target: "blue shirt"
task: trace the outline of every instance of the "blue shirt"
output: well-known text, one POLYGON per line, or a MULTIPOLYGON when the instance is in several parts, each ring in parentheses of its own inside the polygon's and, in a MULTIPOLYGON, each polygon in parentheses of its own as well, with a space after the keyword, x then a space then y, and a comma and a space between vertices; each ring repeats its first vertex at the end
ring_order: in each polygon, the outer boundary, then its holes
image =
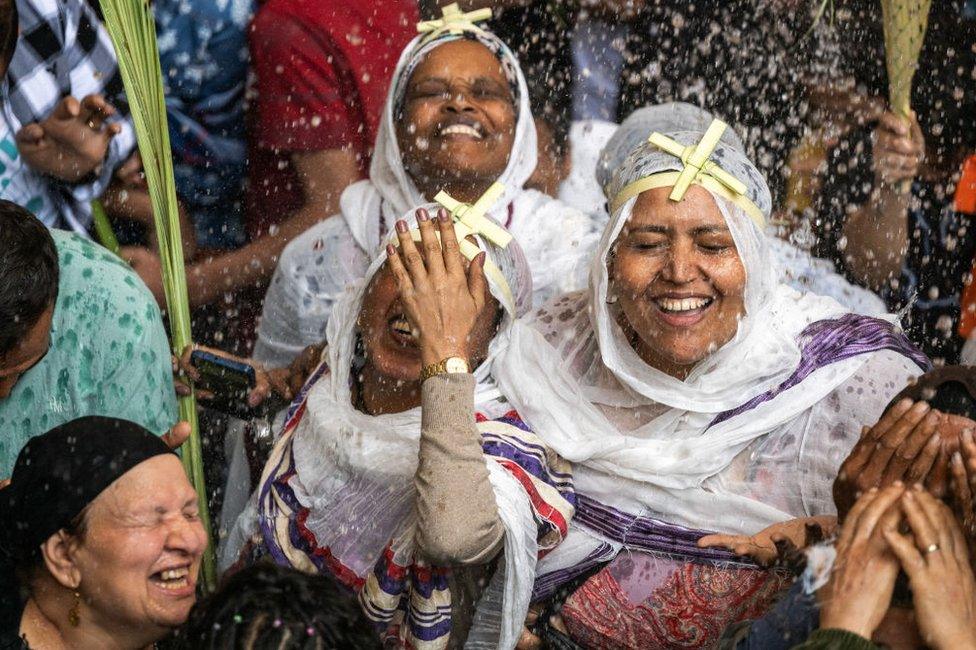
POLYGON ((242 220, 242 192, 245 175, 246 151, 244 116, 244 95, 249 59, 246 33, 256 6, 253 0, 156 0, 154 9, 178 194, 188 207, 196 227, 198 243, 206 248, 233 248, 244 242, 242 220))

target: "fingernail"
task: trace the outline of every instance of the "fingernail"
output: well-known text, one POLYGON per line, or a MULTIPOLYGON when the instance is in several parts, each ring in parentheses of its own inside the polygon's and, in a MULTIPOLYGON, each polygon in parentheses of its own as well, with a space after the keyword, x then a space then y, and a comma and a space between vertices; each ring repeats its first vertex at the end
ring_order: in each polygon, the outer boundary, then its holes
POLYGON ((396 253, 395 248, 392 244, 387 244, 386 249, 386 250, 388 257, 392 257, 396 253))
POLYGON ((923 487, 921 483, 915 483, 912 487, 913 490, 917 492, 921 492, 923 489, 923 487))
POLYGON ((901 405, 906 408, 912 406, 914 403, 912 399, 908 398, 904 398, 901 402, 901 405))
POLYGON ((893 485, 900 488, 905 486, 901 480, 897 480, 895 481, 894 481, 893 485))
POLYGON ((438 219, 442 222, 449 222, 450 216, 447 210, 442 208, 438 210, 438 219))
POLYGON ((408 226, 405 220, 397 220, 395 226, 398 233, 406 233, 408 230, 408 226))
POLYGON ((419 222, 425 222, 429 220, 429 213, 423 208, 417 209, 416 215, 419 222))
POLYGON ((961 454, 957 451, 952 454, 951 461, 953 464, 962 465, 962 458, 961 454))
POLYGON ((873 494, 877 492, 879 487, 875 486, 871 488, 868 491, 869 494, 873 494))

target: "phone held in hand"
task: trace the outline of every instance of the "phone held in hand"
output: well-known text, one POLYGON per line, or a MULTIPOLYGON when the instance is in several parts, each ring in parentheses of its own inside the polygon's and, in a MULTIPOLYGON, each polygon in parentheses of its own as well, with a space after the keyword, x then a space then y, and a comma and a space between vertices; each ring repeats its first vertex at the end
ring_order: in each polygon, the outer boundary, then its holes
POLYGON ((256 384, 256 373, 254 367, 246 363, 230 359, 201 350, 194 350, 191 354, 191 361, 201 377, 195 382, 196 386, 213 394, 213 399, 201 400, 201 405, 235 417, 247 420, 257 417, 266 417, 285 405, 281 400, 270 396, 254 409, 248 405, 248 395, 256 384))

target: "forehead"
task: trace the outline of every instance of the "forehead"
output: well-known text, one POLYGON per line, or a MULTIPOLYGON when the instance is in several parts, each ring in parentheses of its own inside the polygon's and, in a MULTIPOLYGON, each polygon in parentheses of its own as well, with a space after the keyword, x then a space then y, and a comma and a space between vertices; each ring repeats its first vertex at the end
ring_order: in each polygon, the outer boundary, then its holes
POLYGON ((461 39, 444 43, 425 54, 411 76, 410 82, 432 77, 463 77, 467 78, 488 77, 507 83, 500 60, 485 45, 475 40, 461 39))
POLYGON ((116 515, 162 505, 169 505, 171 501, 179 505, 193 495, 193 489, 188 480, 179 459, 173 454, 165 454, 152 457, 140 463, 121 476, 96 498, 92 505, 92 512, 98 510, 116 515), (168 486, 166 490, 159 490, 160 485, 168 486))
POLYGON ((728 225, 714 197, 705 188, 692 184, 681 201, 672 201, 669 197, 672 187, 655 188, 639 194, 626 226, 632 228, 636 226, 657 226, 679 230, 687 230, 705 227, 727 229, 728 225))

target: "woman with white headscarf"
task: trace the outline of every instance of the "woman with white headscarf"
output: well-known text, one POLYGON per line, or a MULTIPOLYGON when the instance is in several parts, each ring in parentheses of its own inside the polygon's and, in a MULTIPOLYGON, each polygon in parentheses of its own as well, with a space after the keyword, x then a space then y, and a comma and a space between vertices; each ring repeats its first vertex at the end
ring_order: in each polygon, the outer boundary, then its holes
MULTIPOLYGON (((879 296, 861 287, 853 285, 836 272, 831 262, 818 258, 777 236, 773 227, 767 229, 772 260, 781 269, 783 282, 801 292, 808 292, 833 298, 855 313, 878 316, 887 313, 885 305, 879 296)), ((653 132, 667 133, 679 130, 705 131, 714 117, 709 111, 681 101, 639 108, 628 116, 604 146, 596 166, 596 182, 602 190, 610 183, 613 172, 622 164, 629 154, 653 132)), ((745 145, 734 130, 728 128, 723 135, 723 142, 744 152, 745 145)))
POLYGON ((230 553, 237 556, 241 541, 283 563, 307 571, 328 573, 356 591, 365 613, 393 647, 513 647, 519 637, 529 604, 537 557, 557 545, 566 533, 575 498, 567 465, 537 439, 506 403, 490 374, 491 360, 498 352, 496 332, 506 332, 531 303, 531 276, 521 249, 505 230, 461 205, 457 234, 446 211, 438 211, 437 226, 444 250, 439 246, 430 212, 418 209, 416 229, 400 219, 385 251, 380 247, 365 276, 341 297, 329 322, 322 362, 289 412, 283 433, 272 453, 252 502, 239 521, 230 553), (404 264, 414 280, 409 295, 403 292, 404 264), (440 290, 425 293, 421 286, 425 273, 440 290), (413 239, 420 240, 423 256, 417 252, 413 239), (461 254, 471 260, 466 271, 461 254))
POLYGON ((560 293, 581 288, 585 283, 585 262, 600 236, 590 218, 538 191, 523 188, 537 164, 537 138, 525 80, 515 55, 494 34, 463 20, 417 36, 404 50, 394 74, 379 130, 368 179, 350 186, 341 196, 341 213, 322 222, 291 243, 284 252, 266 296, 254 356, 257 361, 274 366, 285 366, 306 346, 321 343, 333 304, 343 290, 366 273, 371 253, 393 226, 395 219, 417 205, 434 200, 434 195, 443 188, 460 200, 474 201, 496 180, 505 186, 505 193, 488 214, 511 231, 523 247, 532 269, 536 305, 560 293))
POLYGON ((856 441, 864 423, 875 423, 890 398, 929 362, 887 320, 855 315, 830 298, 798 293, 781 282, 764 229, 771 202, 765 181, 716 119, 707 129, 656 133, 630 155, 608 184, 612 215, 592 264, 589 291, 563 296, 511 330, 492 371, 502 391, 538 436, 572 464, 578 506, 566 540, 541 561, 533 597, 544 601, 561 585, 586 578, 561 607, 561 616, 571 636, 585 647, 707 647, 715 644, 725 625, 763 610, 781 585, 775 574, 750 565, 722 549, 698 547, 697 541, 711 531, 751 535, 778 521, 834 513, 830 490, 839 465, 856 441))

